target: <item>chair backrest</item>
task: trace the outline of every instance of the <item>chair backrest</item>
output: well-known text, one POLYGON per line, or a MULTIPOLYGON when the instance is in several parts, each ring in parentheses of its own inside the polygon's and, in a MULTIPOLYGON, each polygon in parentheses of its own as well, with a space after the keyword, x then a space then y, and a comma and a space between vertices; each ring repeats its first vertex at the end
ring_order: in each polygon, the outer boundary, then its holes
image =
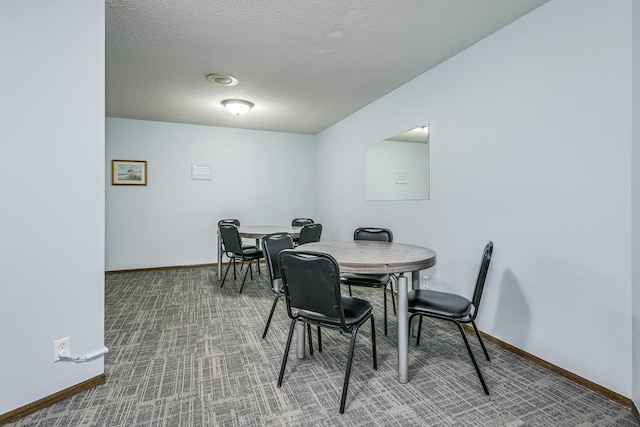
MULTIPOLYGON (((233 224, 239 227, 240 225, 240 221, 237 219, 223 219, 218 221, 218 229, 220 224, 233 224)), ((224 245, 224 242, 222 242, 222 248, 223 252, 227 252, 227 251, 224 245)))
POLYGON ((232 223, 219 222, 218 226, 220 235, 222 239, 223 249, 226 253, 235 255, 242 256, 242 245, 240 236, 236 225, 232 223))
POLYGON ((298 241, 298 245, 302 245, 306 243, 317 242, 320 240, 322 230, 322 225, 318 223, 314 223, 310 224, 307 224, 301 227, 300 234, 298 241))
POLYGON ((289 318, 296 319, 300 310, 309 311, 325 316, 330 322, 340 326, 343 330, 347 330, 345 323, 345 318, 342 303, 339 266, 336 260, 329 254, 316 252, 296 250, 283 250, 278 257, 281 268, 289 318))
POLYGON ((486 245, 483 251, 482 258, 472 300, 472 303, 474 307, 474 312, 470 319, 474 320, 478 313, 481 299, 489 267, 493 249, 493 242, 489 241, 486 245))
POLYGON ((262 246, 271 282, 282 277, 280 265, 278 261, 278 256, 281 251, 287 249, 293 249, 294 247, 293 241, 289 233, 273 233, 263 236, 262 240, 262 246))
POLYGON ((393 235, 391 230, 385 228, 371 227, 363 227, 355 229, 353 240, 371 240, 378 241, 393 242, 393 235))
POLYGON ((307 224, 313 224, 314 222, 314 220, 310 218, 295 218, 294 220, 293 218, 291 225, 294 227, 300 227, 307 224))

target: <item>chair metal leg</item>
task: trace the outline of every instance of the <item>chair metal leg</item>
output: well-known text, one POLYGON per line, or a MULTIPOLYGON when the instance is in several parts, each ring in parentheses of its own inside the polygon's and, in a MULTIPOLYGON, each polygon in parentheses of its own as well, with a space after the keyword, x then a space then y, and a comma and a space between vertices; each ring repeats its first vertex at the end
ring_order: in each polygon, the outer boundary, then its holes
POLYGON ((373 364, 374 370, 377 370, 377 349, 376 344, 375 329, 375 325, 374 316, 372 315, 370 316, 371 324, 371 330, 372 348, 373 364))
POLYGON ((318 344, 318 351, 321 352, 322 352, 321 332, 321 327, 319 326, 317 326, 317 330, 318 344))
POLYGON ((278 301, 281 295, 275 295, 273 303, 270 312, 264 331, 262 336, 263 340, 266 336, 268 330, 278 301))
POLYGON ((290 347, 293 334, 295 327, 296 320, 292 319, 288 336, 281 365, 281 369, 279 375, 277 386, 280 387, 282 383, 285 369, 288 357, 290 347))
POLYGON ((477 363, 465 334, 464 330, 459 322, 453 321, 457 326, 461 334, 476 371, 486 395, 490 394, 479 367, 477 363))
MULTIPOLYGON (((226 269, 221 283, 220 288, 222 288, 225 282, 227 275, 228 272, 230 267, 231 267, 231 263, 229 263, 226 269)), ((234 279, 235 281, 235 278, 234 279)))
MULTIPOLYGON (((397 315, 396 309, 396 305, 394 293, 393 283, 393 279, 391 280, 390 280, 389 284, 391 292, 392 304, 394 315, 397 315)), ((386 292, 386 287, 385 290, 386 292)))
MULTIPOLYGON (((418 314, 419 319, 419 323, 418 328, 416 340, 416 345, 419 345, 421 333, 422 323, 423 316, 419 315, 418 314)), ((411 333, 411 328, 409 328, 409 333, 411 333)))
POLYGON ((309 353, 311 357, 313 354, 312 335, 311 329, 311 325, 307 323, 308 342, 309 344, 309 353))
POLYGON ((384 334, 387 335, 387 299, 386 284, 384 288, 383 287, 384 297, 384 334))
POLYGON ((483 341, 481 337, 477 327, 474 321, 471 321, 471 323, 475 331, 477 337, 480 343, 484 353, 487 361, 490 361, 490 358, 487 351, 483 341))
POLYGON ((354 349, 357 332, 357 327, 353 327, 351 334, 351 337, 346 366, 346 370, 343 385, 340 407, 339 413, 343 415, 345 406, 349 382, 354 349))
MULTIPOLYGON (((442 319, 445 320, 449 320, 456 324, 460 332, 470 357, 479 379, 486 395, 490 394, 487 386, 471 348, 461 323, 452 319, 442 319)), ((416 341, 416 345, 419 345, 419 343, 421 332, 423 315, 419 313, 414 313, 409 318, 409 335, 411 332, 411 323, 416 315, 419 319, 419 323, 416 341)), ((479 339, 487 360, 490 360, 487 352, 481 339, 475 323, 472 321, 473 326, 479 339)))
POLYGON ((249 263, 249 267, 245 272, 244 277, 240 288, 239 293, 241 293, 245 284, 247 276, 247 275, 251 270, 251 266, 249 263))
POLYGON ((411 338, 412 322, 413 320, 416 315, 417 314, 411 314, 408 319, 408 337, 409 343, 411 338))

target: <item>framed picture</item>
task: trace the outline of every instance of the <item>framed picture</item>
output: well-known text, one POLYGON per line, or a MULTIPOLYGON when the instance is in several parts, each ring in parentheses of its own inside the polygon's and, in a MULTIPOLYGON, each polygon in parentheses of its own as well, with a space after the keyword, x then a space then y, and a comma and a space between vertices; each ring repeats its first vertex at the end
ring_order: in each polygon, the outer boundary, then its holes
POLYGON ((147 186, 147 161, 127 160, 112 160, 112 185, 140 185, 147 186))

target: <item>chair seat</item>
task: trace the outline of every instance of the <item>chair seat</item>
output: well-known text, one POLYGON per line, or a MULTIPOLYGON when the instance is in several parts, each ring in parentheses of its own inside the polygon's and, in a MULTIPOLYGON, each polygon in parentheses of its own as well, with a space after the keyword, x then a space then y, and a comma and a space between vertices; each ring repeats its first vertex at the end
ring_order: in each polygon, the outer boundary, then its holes
MULTIPOLYGON (((373 308, 372 304, 368 301, 347 296, 342 296, 342 301, 345 318, 346 327, 357 324, 361 322, 372 312, 373 308)), ((298 314, 302 317, 318 323, 340 326, 340 319, 331 317, 318 313, 305 310, 300 310, 298 314)))
POLYGON ((413 290, 408 293, 408 306, 409 312, 416 312, 431 313, 438 315, 456 318, 460 319, 466 317, 471 312, 472 303, 466 298, 459 295, 443 292, 424 289, 413 290))
POLYGON ((371 287, 385 287, 390 280, 390 274, 365 274, 349 273, 345 273, 341 275, 341 283, 345 285, 349 285, 371 287))
POLYGON ((263 250, 259 249, 254 246, 247 249, 243 249, 243 253, 242 254, 245 259, 249 259, 262 258, 263 256, 263 250))

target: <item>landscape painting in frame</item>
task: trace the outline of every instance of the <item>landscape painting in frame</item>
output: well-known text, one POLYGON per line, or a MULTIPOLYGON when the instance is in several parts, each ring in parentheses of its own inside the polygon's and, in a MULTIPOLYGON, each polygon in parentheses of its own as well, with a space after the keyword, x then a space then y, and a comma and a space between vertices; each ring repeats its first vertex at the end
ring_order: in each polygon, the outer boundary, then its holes
POLYGON ((125 160, 112 160, 112 185, 147 185, 147 161, 125 160))

